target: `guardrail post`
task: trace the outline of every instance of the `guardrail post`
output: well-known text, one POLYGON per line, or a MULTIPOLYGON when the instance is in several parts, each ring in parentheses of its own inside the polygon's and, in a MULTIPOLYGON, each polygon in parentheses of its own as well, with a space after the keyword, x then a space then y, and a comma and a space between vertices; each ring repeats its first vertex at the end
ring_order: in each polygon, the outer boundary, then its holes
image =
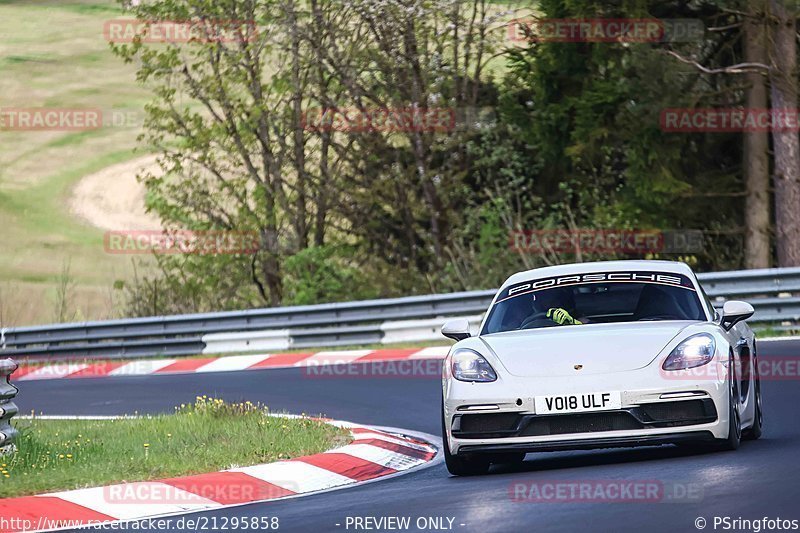
POLYGON ((17 435, 17 431, 10 423, 12 417, 17 414, 18 408, 12 401, 16 396, 19 389, 10 383, 10 375, 19 367, 16 363, 10 359, 0 360, 0 455, 14 451, 13 443, 17 435))

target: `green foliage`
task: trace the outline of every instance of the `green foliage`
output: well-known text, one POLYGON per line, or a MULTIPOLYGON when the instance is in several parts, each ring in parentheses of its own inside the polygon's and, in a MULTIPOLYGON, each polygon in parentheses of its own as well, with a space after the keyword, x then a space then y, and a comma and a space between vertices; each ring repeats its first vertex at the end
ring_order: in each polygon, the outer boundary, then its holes
MULTIPOLYGON (((579 227, 617 227, 701 229, 711 233, 708 251, 697 258, 701 269, 739 268, 742 256, 724 251, 741 245, 742 232, 720 238, 714 235, 721 228, 742 228, 743 197, 734 193, 743 189, 740 165, 742 155, 741 135, 666 133, 660 127, 660 113, 664 108, 733 106, 741 102, 742 92, 733 77, 705 75, 665 54, 666 45, 649 44, 540 42, 509 54, 510 69, 503 100, 510 122, 523 132, 519 135, 535 148, 538 169, 533 191, 548 204, 563 204, 570 199, 562 185, 566 182, 569 190, 588 192, 596 198, 570 206, 579 227), (714 198, 714 208, 709 210, 709 198, 714 198)), ((636 17, 689 18, 718 22, 726 16, 713 5, 679 6, 656 1, 622 3, 545 1, 539 4, 544 18, 611 18, 636 17)), ((710 66, 736 60, 715 50, 730 50, 737 35, 713 34, 701 43, 673 43, 684 55, 700 55, 710 66)))
MULTIPOLYGON (((409 7, 400 0, 335 2, 192 0, 166 0, 137 8, 138 17, 258 20, 258 33, 242 43, 201 42, 152 46, 141 42, 113 47, 124 60, 140 62, 139 80, 153 88, 154 100, 148 108, 147 141, 161 150, 164 175, 142 176, 148 188, 148 206, 173 228, 257 231, 263 245, 254 256, 159 257, 161 275, 141 282, 131 293, 138 310, 221 309, 259 305, 297 304, 497 286, 511 271, 564 261, 615 258, 614 254, 526 255, 509 247, 510 231, 589 228, 700 229, 711 234, 706 252, 685 258, 702 269, 739 267, 742 218, 741 138, 733 134, 674 134, 661 130, 660 111, 672 107, 734 106, 742 101, 742 90, 731 77, 706 75, 665 53, 669 48, 713 66, 736 62, 737 30, 713 33, 696 43, 589 43, 537 42, 500 51, 499 32, 484 31, 501 19, 484 1, 420 0, 409 7), (300 124, 304 110, 339 106, 362 110, 441 107, 478 115, 445 132, 308 130, 300 124), (486 68, 494 51, 504 66, 497 71, 486 68)), ((545 18, 694 18, 721 25, 735 15, 712 3, 677 3, 641 0, 618 2, 541 0, 536 11, 545 18)))
POLYGON ((350 264, 348 249, 344 247, 321 246, 307 248, 286 259, 285 264, 285 305, 307 305, 321 303, 373 298, 378 296, 375 287, 358 267, 350 264))
POLYGON ((124 285, 126 300, 125 316, 145 316, 233 310, 257 306, 262 301, 252 280, 254 256, 243 254, 224 254, 202 255, 189 254, 185 255, 156 255, 157 270, 147 269, 142 264, 134 262, 134 278, 124 285))

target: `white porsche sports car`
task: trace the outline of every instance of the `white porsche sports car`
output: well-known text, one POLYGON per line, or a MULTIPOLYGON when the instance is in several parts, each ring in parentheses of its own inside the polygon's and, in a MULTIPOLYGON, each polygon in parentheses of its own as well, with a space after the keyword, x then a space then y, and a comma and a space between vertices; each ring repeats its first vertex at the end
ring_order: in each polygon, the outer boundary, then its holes
POLYGON ((478 336, 471 336, 466 318, 447 322, 441 332, 456 341, 444 363, 442 416, 444 451, 448 470, 455 475, 485 474, 492 463, 522 461, 527 452, 669 444, 701 444, 730 450, 738 448, 741 440, 761 437, 762 407, 754 333, 744 321, 755 312, 747 302, 726 301, 720 317, 687 264, 662 261, 614 261, 547 267, 514 274, 500 288, 483 320, 478 336))

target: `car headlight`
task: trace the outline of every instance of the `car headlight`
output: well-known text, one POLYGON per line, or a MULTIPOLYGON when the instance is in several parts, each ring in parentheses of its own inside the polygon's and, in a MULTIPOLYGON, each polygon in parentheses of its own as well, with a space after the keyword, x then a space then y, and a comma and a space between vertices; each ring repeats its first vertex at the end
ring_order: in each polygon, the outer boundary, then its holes
POLYGON ((662 369, 669 371, 676 371, 699 367, 707 364, 712 361, 715 353, 715 342, 713 336, 706 334, 699 334, 688 338, 681 343, 672 351, 663 364, 662 369))
POLYGON ((453 353, 452 360, 452 374, 455 379, 468 382, 492 382, 496 380, 497 376, 494 370, 484 358, 478 352, 468 349, 458 349, 453 353))

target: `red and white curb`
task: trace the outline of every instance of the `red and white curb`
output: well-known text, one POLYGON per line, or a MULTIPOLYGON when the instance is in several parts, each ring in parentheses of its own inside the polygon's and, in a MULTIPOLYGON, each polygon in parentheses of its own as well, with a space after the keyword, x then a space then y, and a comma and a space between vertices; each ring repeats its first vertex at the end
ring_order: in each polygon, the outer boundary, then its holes
POLYGON ((107 361, 82 363, 64 363, 42 366, 21 366, 12 376, 13 381, 27 381, 51 379, 155 375, 218 372, 321 366, 344 364, 443 359, 449 351, 449 346, 437 346, 429 348, 325 351, 313 353, 296 353, 241 355, 210 358, 160 359, 148 359, 126 362, 107 361))
POLYGON ((287 498, 343 488, 433 465, 437 454, 436 437, 416 433, 412 436, 389 429, 368 427, 340 421, 326 421, 335 426, 349 428, 353 438, 353 443, 323 453, 272 463, 226 470, 221 472, 147 482, 130 483, 0 500, 0 532, 42 531, 168 516, 287 498))

